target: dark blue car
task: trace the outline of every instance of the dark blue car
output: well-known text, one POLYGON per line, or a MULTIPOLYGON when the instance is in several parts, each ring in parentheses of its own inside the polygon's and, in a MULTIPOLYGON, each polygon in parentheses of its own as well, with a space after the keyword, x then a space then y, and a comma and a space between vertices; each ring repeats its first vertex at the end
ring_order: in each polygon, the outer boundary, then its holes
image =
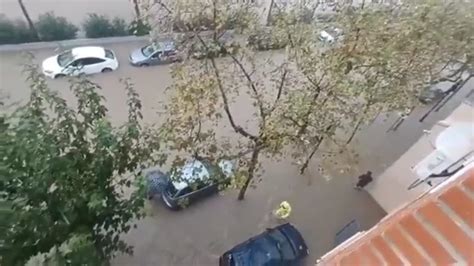
POLYGON ((309 253, 307 246, 303 238, 296 228, 291 223, 287 223, 268 230, 236 246, 222 255, 219 261, 219 266, 295 266, 302 265, 302 261, 309 253))

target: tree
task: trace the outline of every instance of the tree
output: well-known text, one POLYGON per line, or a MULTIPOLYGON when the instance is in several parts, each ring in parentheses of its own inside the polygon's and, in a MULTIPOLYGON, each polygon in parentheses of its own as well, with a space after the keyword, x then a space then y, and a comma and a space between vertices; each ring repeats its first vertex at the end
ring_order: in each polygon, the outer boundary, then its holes
POLYGON ((132 0, 132 1, 134 8, 135 15, 136 19, 141 19, 141 14, 140 10, 139 1, 137 0, 132 0))
POLYGON ((37 29, 40 34, 43 41, 56 41, 60 40, 75 39, 78 28, 67 20, 65 17, 57 16, 52 12, 48 12, 39 16, 36 23, 37 29))
POLYGON ((28 12, 23 2, 23 0, 18 0, 18 3, 27 22, 31 32, 35 37, 37 41, 41 40, 34 24, 31 18, 30 17, 28 12))
POLYGON ((19 108, 12 114, 5 115, 1 121, 1 130, 0 201, 11 207, 10 221, 0 221, 8 227, 7 233, 2 235, 2 265, 16 265, 23 264, 34 255, 49 257, 48 253, 68 265, 98 265, 106 262, 118 252, 132 252, 132 247, 120 239, 120 235, 129 231, 134 222, 143 216, 142 208, 144 203, 143 182, 140 171, 151 158, 157 146, 147 140, 147 129, 141 128, 141 103, 129 80, 123 80, 127 92, 128 120, 119 127, 113 126, 107 117, 107 112, 99 86, 85 79, 72 79, 71 88, 77 102, 77 108, 70 107, 65 100, 48 88, 44 76, 38 73, 35 66, 27 66, 25 70, 31 89, 31 95, 27 104, 19 108))
MULTIPOLYGON (((301 172, 305 170, 313 156, 318 155, 321 166, 326 161, 334 161, 336 150, 347 150, 346 145, 360 129, 380 113, 401 112, 415 108, 418 104, 418 95, 424 87, 448 78, 457 79, 472 65, 472 26, 473 4, 459 1, 418 0, 392 6, 341 6, 332 22, 308 24, 302 16, 300 6, 287 7, 284 12, 280 12, 271 33, 290 42, 286 49, 275 55, 258 54, 241 41, 261 27, 251 6, 218 0, 203 0, 194 2, 180 1, 158 5, 154 20, 159 29, 169 29, 170 21, 185 21, 186 33, 182 37, 180 48, 185 51, 197 43, 210 53, 217 45, 228 57, 216 58, 215 53, 201 61, 187 60, 173 70, 172 99, 165 109, 168 117, 162 132, 162 137, 172 149, 185 154, 201 154, 217 159, 225 157, 238 159, 240 165, 232 184, 240 188, 239 199, 243 199, 248 187, 262 171, 260 164, 262 156, 280 160, 284 156, 301 162, 301 172), (229 38, 224 25, 231 11, 236 9, 243 10, 237 30, 240 34, 229 38), (319 30, 341 28, 344 32, 333 45, 318 42, 319 30), (211 20, 211 32, 203 30, 196 21, 211 20), (228 126, 232 131, 222 133, 221 126, 228 126), (250 116, 241 117, 249 109, 250 116), (329 146, 330 150, 320 150, 324 146, 329 146)), ((179 163, 183 158, 177 157, 179 163)))

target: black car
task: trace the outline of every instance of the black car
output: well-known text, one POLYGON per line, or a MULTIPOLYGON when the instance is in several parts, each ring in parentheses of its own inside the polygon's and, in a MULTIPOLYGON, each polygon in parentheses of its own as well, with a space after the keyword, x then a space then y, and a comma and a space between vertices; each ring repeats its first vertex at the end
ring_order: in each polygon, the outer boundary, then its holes
POLYGON ((218 193, 220 185, 224 185, 228 182, 233 170, 233 164, 231 161, 223 160, 216 165, 206 160, 199 160, 195 159, 186 163, 185 165, 173 173, 164 174, 159 171, 152 171, 147 174, 148 179, 151 183, 155 183, 155 188, 150 193, 149 197, 151 198, 159 194, 165 206, 173 210, 178 210, 200 199, 218 193))
POLYGON ((268 230, 236 246, 222 255, 219 260, 219 266, 295 266, 302 265, 302 261, 309 253, 307 246, 303 238, 297 229, 291 223, 287 223, 268 230))

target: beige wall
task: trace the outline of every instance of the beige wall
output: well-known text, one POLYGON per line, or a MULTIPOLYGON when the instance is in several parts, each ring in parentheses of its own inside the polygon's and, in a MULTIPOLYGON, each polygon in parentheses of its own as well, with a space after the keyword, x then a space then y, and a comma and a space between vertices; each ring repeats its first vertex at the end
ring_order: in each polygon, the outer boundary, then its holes
POLYGON ((417 142, 383 173, 372 182, 366 189, 388 214, 405 204, 410 202, 415 199, 424 192, 432 188, 424 183, 411 190, 406 189, 416 178, 412 168, 418 164, 421 160, 434 151, 433 143, 440 132, 446 129, 447 125, 458 122, 466 122, 473 123, 473 134, 474 132, 474 108, 470 105, 466 103, 462 103, 459 107, 454 110, 452 114, 448 116, 445 120, 439 122, 432 128, 430 133, 422 136, 417 142))

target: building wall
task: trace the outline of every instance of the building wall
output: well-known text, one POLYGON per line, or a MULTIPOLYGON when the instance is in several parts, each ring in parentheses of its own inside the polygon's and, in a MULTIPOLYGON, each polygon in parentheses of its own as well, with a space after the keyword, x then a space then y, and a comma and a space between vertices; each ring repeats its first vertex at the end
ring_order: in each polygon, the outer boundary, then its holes
POLYGON ((446 126, 458 122, 466 122, 473 123, 473 135, 474 133, 474 108, 465 102, 457 108, 444 120, 439 122, 431 129, 429 134, 424 135, 407 151, 384 172, 373 181, 366 189, 388 214, 407 203, 412 201, 431 188, 430 186, 424 183, 411 190, 408 190, 409 185, 413 183, 416 179, 415 173, 412 170, 416 165, 434 150, 434 142, 439 133, 446 129, 446 126))
POLYGON ((388 265, 474 265, 474 241, 473 237, 474 219, 474 201, 472 196, 474 192, 474 163, 470 163, 462 170, 451 177, 444 183, 419 197, 402 208, 390 214, 369 230, 360 232, 325 255, 316 264, 324 266, 341 265, 365 265, 369 266, 388 265))

